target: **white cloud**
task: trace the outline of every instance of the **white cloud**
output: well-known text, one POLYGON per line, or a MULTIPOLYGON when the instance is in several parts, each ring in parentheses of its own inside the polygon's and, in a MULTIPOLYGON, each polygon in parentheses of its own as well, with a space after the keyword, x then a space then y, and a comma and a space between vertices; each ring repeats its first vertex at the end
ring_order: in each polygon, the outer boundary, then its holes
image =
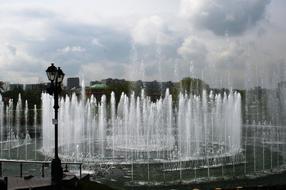
POLYGON ((81 73, 81 76, 84 76, 85 80, 88 81, 95 80, 99 80, 104 79, 112 77, 110 76, 117 78, 123 78, 124 76, 125 73, 126 75, 125 68, 126 68, 124 64, 116 62, 104 61, 100 62, 89 63, 84 65, 81 65, 79 73, 81 73))
POLYGON ((9 44, 3 44, 5 45, 0 45, 0 74, 1 78, 0 80, 3 80, 15 83, 31 83, 37 81, 38 81, 39 77, 38 73, 39 69, 44 71, 44 62, 40 59, 34 57, 25 51, 25 48, 9 44))
POLYGON ((206 2, 206 0, 198 0, 200 1, 192 0, 194 1, 188 0, 181 0, 180 9, 180 14, 182 17, 186 17, 189 18, 195 15, 202 14, 202 15, 206 15, 209 13, 207 12, 202 12, 200 11, 204 6, 206 2))
POLYGON ((158 16, 152 16, 139 20, 138 22, 132 30, 131 34, 135 43, 142 45, 148 45, 153 44, 166 45, 172 43, 172 37, 169 33, 168 29, 163 20, 158 16))
POLYGON ((83 48, 79 46, 67 46, 61 49, 59 49, 56 51, 64 53, 77 52, 85 52, 86 51, 85 48, 83 48))
POLYGON ((100 41, 99 39, 95 38, 92 39, 92 44, 99 47, 104 47, 104 46, 100 41))
POLYGON ((208 51, 206 47, 202 41, 194 37, 190 36, 191 37, 186 38, 183 43, 181 47, 177 50, 179 55, 186 59, 195 60, 200 62, 204 62, 204 60, 208 53, 208 51))

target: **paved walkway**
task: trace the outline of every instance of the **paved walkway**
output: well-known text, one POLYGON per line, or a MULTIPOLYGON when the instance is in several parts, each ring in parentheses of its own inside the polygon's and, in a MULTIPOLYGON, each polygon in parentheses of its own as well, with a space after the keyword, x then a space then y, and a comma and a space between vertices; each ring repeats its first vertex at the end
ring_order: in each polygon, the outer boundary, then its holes
POLYGON ((12 190, 19 189, 35 187, 40 187, 47 186, 51 185, 51 181, 50 178, 40 178, 34 177, 30 179, 26 179, 17 177, 8 177, 8 190, 12 190))

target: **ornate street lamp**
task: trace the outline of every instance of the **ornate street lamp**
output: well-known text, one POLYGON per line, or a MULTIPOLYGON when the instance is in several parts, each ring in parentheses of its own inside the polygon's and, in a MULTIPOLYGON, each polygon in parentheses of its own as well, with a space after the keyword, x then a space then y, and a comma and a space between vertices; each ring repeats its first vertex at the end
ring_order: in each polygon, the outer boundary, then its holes
POLYGON ((47 90, 49 94, 54 95, 54 102, 55 118, 53 119, 53 123, 55 126, 55 154, 51 164, 51 172, 52 184, 56 185, 60 184, 61 181, 63 177, 63 171, 60 158, 58 156, 58 111, 59 107, 58 100, 59 93, 62 91, 61 87, 64 77, 65 74, 63 72, 60 68, 61 67, 56 68, 53 63, 52 63, 50 67, 48 67, 46 71, 48 78, 51 82, 50 86, 47 90))

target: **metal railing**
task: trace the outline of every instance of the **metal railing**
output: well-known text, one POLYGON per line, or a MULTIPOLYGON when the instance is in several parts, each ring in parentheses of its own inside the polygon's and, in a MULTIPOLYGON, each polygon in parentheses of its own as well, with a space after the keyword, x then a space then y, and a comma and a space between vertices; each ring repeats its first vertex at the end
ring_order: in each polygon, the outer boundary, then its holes
MULTIPOLYGON (((41 165, 41 176, 44 177, 45 177, 45 167, 50 167, 51 163, 51 161, 37 161, 19 160, 1 159, 0 160, 0 177, 4 176, 3 175, 3 163, 8 163, 19 164, 19 175, 22 179, 23 175, 23 165, 26 164, 37 164, 41 165)), ((81 179, 82 175, 82 163, 80 162, 62 162, 62 166, 64 166, 64 170, 67 171, 68 169, 68 165, 78 165, 79 167, 79 176, 81 179)))

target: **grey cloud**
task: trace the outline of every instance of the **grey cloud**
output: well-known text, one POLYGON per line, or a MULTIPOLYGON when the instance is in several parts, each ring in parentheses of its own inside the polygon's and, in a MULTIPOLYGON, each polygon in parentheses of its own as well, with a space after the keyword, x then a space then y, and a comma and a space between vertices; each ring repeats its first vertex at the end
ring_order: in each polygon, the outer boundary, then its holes
POLYGON ((14 56, 16 55, 17 49, 15 46, 11 45, 7 44, 9 45, 6 45, 6 46, 10 53, 14 56))
POLYGON ((58 15, 56 14, 52 11, 45 9, 39 9, 29 8, 25 8, 27 9, 19 10, 15 13, 19 16, 22 16, 34 19, 41 19, 45 18, 52 19, 50 18, 55 17, 58 15))
POLYGON ((30 43, 30 47, 28 51, 36 57, 41 57, 47 60, 58 62, 62 67, 66 67, 68 72, 72 74, 78 74, 78 73, 82 64, 95 63, 108 61, 112 62, 125 63, 129 62, 129 51, 131 47, 130 42, 130 37, 128 34, 106 27, 76 23, 72 23, 63 21, 55 20, 50 27, 53 32, 42 42, 38 42, 30 43), (83 51, 74 51, 64 52, 58 50, 63 50, 67 47, 80 47, 83 51), (93 40, 94 38, 98 39, 103 46, 94 45, 93 40))
POLYGON ((51 19, 58 16, 55 12, 46 8, 41 7, 25 6, 18 6, 12 7, 14 6, 7 6, 9 7, 1 8, 0 9, 0 14, 1 16, 10 17, 17 17, 29 19, 51 19))
POLYGON ((193 20, 192 20, 197 27, 210 30, 217 35, 223 35, 227 34, 232 35, 239 35, 256 25, 260 20, 264 18, 267 5, 270 3, 270 0, 213 0, 211 1, 207 0, 203 0, 203 4, 201 8, 197 14, 193 15, 193 20))

